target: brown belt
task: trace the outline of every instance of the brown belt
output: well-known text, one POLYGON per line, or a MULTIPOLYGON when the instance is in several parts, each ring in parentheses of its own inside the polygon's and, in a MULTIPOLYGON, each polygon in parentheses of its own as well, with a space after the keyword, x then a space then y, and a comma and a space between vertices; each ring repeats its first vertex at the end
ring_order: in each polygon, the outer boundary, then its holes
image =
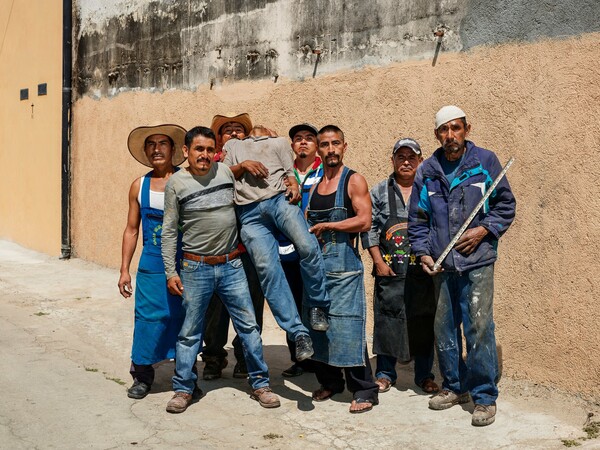
POLYGON ((223 264, 238 257, 242 252, 237 248, 230 253, 223 255, 213 255, 203 256, 197 255, 190 253, 184 252, 182 258, 211 265, 223 264))

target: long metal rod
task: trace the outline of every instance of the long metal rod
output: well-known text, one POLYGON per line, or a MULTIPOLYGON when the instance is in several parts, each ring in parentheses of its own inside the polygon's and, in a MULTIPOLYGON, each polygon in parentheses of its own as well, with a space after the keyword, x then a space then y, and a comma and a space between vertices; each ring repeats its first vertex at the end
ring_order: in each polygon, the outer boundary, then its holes
POLYGON ((499 183, 506 174, 508 170, 516 158, 511 157, 497 177, 468 217, 445 249, 435 263, 433 267, 433 271, 438 271, 442 263, 447 256, 478 213, 499 183))

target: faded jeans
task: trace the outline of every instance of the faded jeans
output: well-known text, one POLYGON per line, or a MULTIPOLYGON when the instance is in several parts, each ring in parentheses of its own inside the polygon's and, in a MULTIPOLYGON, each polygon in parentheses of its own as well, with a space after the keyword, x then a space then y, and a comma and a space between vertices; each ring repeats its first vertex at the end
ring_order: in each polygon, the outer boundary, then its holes
POLYGON ((290 338, 295 341, 299 335, 308 334, 308 330, 302 323, 291 291, 280 263, 278 242, 275 237, 275 232, 278 228, 294 245, 300 257, 300 269, 304 285, 305 303, 308 307, 328 307, 329 301, 325 287, 325 273, 321 251, 315 236, 308 232, 308 225, 302 214, 301 209, 294 205, 289 204, 283 193, 268 199, 246 205, 238 205, 236 210, 241 223, 241 238, 254 264, 266 299, 275 318, 280 327, 285 330, 290 338))
POLYGON ((176 370, 173 380, 173 391, 192 393, 196 382, 197 376, 193 371, 201 345, 206 310, 214 292, 218 294, 230 315, 235 329, 242 343, 249 376, 249 382, 253 389, 269 386, 268 369, 263 357, 263 347, 250 296, 247 282, 241 260, 237 258, 222 264, 212 265, 190 260, 184 258, 181 265, 181 279, 184 287, 183 302, 185 317, 176 346, 176 370))
POLYGON ((495 381, 498 374, 498 365, 493 316, 493 285, 494 265, 490 265, 460 273, 456 272, 441 272, 433 278, 437 303, 437 309, 434 326, 440 370, 443 378, 443 388, 461 394, 469 391, 475 404, 489 405, 496 401, 499 393, 495 381), (462 349, 461 322, 466 340, 467 357, 465 362, 462 358, 462 349))

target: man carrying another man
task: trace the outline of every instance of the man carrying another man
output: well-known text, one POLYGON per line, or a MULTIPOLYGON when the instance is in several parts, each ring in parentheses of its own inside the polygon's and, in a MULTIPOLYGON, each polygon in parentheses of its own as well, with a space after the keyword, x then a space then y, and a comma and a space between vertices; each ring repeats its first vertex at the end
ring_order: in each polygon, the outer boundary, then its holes
POLYGON ((433 276, 437 306, 434 326, 440 369, 443 378, 442 391, 430 400, 429 407, 435 410, 447 409, 456 404, 469 402, 469 392, 475 405, 471 423, 476 426, 484 426, 495 422, 498 366, 493 317, 493 278, 498 240, 510 226, 515 216, 516 203, 506 177, 500 182, 486 204, 478 213, 442 264, 442 271, 434 271, 434 262, 442 253, 502 169, 497 157, 493 152, 478 147, 467 139, 471 128, 463 111, 455 106, 445 106, 438 111, 435 120, 435 135, 442 146, 419 167, 411 195, 408 232, 413 252, 419 257, 423 270, 433 276), (463 362, 462 351, 461 323, 466 341, 467 357, 463 362))
POLYGON ((252 390, 252 398, 258 400, 261 406, 269 408, 278 407, 280 403, 276 395, 270 390, 268 370, 263 358, 262 343, 242 263, 239 258, 238 235, 233 199, 234 176, 226 165, 214 161, 215 151, 215 135, 209 128, 196 127, 187 132, 183 150, 190 166, 170 178, 165 190, 165 215, 163 223, 162 253, 170 292, 176 295, 182 295, 185 318, 176 346, 176 371, 173 381, 174 397, 167 403, 167 412, 181 413, 196 399, 203 394, 194 386, 197 377, 193 370, 202 341, 205 313, 212 295, 216 292, 227 308, 242 344, 252 390), (177 225, 183 228, 183 259, 179 276, 176 269, 177 225))

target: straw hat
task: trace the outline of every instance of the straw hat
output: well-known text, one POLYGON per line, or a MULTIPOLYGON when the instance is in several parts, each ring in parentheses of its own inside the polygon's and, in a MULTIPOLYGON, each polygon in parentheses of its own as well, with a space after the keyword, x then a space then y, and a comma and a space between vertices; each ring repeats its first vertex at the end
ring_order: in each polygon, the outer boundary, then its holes
POLYGON ((247 113, 243 113, 239 114, 230 113, 225 115, 214 115, 210 129, 211 128, 217 137, 221 128, 225 123, 231 122, 235 122, 240 124, 244 127, 246 136, 248 135, 252 129, 252 121, 247 113))
POLYGON ((132 156, 140 163, 149 167, 152 167, 146 156, 144 149, 145 141, 149 136, 159 134, 169 136, 174 142, 175 147, 172 157, 172 164, 176 166, 180 165, 185 159, 182 149, 185 141, 186 130, 178 125, 172 124, 160 124, 162 125, 142 126, 134 129, 129 135, 127 145, 132 156))

